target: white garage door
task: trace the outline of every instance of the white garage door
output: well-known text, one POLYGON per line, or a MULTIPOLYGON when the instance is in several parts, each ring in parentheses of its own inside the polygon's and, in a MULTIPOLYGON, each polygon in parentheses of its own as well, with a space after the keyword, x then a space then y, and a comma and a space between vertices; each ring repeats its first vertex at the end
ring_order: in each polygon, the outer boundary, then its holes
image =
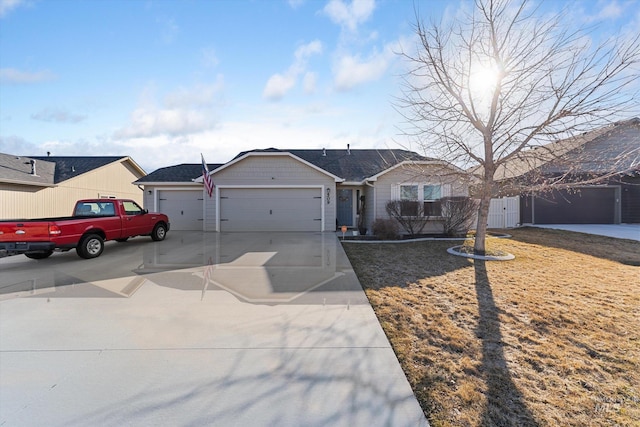
POLYGON ((171 230, 184 231, 190 230, 199 231, 203 230, 203 192, 200 190, 178 190, 174 191, 159 191, 159 211, 169 216, 171 230))
POLYGON ((321 190, 317 188, 242 189, 221 189, 220 204, 220 231, 321 231, 321 190))

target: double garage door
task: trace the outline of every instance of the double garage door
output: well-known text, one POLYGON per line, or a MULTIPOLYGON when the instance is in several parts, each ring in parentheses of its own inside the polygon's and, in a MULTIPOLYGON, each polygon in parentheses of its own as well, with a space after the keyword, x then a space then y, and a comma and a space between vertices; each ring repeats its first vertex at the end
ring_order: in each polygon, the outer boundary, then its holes
POLYGON ((249 231, 322 231, 322 201, 320 188, 220 188, 220 230, 228 232, 249 231))
POLYGON ((538 224, 612 224, 616 222, 617 203, 616 187, 587 187, 578 189, 574 192, 558 191, 553 193, 547 197, 539 197, 535 199, 535 215, 534 222, 538 224))

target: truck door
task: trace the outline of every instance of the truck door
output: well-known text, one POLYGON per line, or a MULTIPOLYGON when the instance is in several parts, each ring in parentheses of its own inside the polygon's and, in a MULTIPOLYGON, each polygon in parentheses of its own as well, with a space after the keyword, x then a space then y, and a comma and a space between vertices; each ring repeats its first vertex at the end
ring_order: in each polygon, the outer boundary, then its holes
POLYGON ((146 215, 143 209, 133 201, 122 201, 123 215, 123 219, 122 223, 123 229, 123 237, 145 234, 149 234, 151 230, 150 223, 150 217, 146 215))

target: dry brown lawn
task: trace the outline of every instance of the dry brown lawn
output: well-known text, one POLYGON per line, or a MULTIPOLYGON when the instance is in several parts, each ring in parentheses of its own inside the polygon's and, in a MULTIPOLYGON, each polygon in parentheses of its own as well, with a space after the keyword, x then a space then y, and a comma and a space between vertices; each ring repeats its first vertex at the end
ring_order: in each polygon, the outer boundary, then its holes
POLYGON ((425 413, 432 426, 640 426, 640 242, 551 230, 524 228, 510 231, 512 239, 491 239, 489 247, 515 254, 516 260, 504 262, 481 262, 446 254, 446 249, 456 243, 436 241, 395 244, 357 244, 346 242, 344 247, 425 413))

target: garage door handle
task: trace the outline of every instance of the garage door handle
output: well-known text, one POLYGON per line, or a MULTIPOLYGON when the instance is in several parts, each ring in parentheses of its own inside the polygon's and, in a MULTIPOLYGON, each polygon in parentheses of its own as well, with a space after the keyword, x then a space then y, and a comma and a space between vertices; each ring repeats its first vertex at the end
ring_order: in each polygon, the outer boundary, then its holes
POLYGON ((272 215, 272 210, 270 210, 270 215, 272 215))

